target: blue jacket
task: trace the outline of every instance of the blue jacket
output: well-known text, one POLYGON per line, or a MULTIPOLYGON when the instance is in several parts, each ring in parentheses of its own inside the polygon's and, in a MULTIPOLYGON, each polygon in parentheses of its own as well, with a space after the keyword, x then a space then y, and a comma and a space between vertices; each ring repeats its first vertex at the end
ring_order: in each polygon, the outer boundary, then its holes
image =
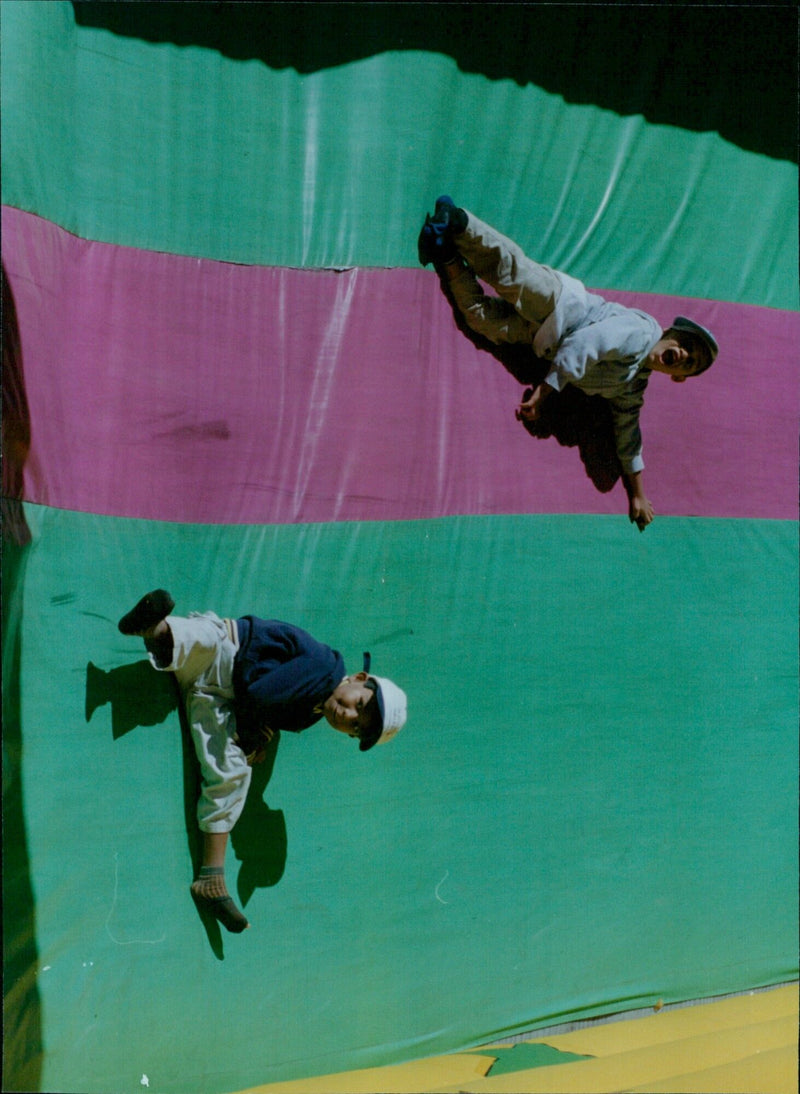
POLYGON ((237 728, 240 739, 255 739, 263 727, 298 732, 317 722, 322 715, 321 706, 347 673, 340 652, 319 642, 299 627, 276 620, 265 620, 249 615, 236 620, 240 645, 235 658, 233 674, 237 728))

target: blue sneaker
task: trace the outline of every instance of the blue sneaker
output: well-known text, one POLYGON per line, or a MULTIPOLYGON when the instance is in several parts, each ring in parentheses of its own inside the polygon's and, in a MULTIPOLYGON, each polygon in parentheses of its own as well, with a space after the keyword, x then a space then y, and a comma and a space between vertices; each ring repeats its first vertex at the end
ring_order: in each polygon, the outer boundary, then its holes
POLYGON ((458 254, 452 237, 465 229, 467 221, 466 214, 455 206, 449 195, 442 195, 437 199, 433 218, 428 214, 418 239, 418 253, 420 262, 424 267, 432 262, 435 266, 449 261, 458 254))

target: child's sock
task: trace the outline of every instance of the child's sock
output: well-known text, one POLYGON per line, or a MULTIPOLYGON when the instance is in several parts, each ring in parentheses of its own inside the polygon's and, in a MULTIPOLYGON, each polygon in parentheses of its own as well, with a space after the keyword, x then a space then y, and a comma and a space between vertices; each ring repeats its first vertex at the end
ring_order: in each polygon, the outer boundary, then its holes
POLYGON ((250 926, 249 922, 239 910, 227 891, 223 867, 202 867, 197 877, 191 885, 191 893, 198 907, 211 913, 229 932, 240 933, 250 926))

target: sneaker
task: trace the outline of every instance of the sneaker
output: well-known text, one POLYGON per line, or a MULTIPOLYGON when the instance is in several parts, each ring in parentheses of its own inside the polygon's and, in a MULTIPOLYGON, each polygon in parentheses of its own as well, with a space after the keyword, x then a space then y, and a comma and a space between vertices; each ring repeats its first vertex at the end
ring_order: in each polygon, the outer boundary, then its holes
POLYGON ((456 257, 457 251, 452 237, 466 229, 467 217, 463 210, 455 206, 449 195, 442 195, 437 199, 433 218, 428 214, 418 239, 418 252, 420 263, 424 266, 430 263, 437 265, 447 262, 456 257))
POLYGON ((118 625, 119 631, 126 635, 139 635, 153 627, 170 614, 175 605, 173 598, 166 590, 158 589, 147 594, 136 604, 134 608, 120 619, 118 625))
POLYGON ((418 238, 418 255, 421 266, 426 266, 432 263, 436 266, 450 261, 457 253, 452 238, 445 234, 428 214, 418 238))

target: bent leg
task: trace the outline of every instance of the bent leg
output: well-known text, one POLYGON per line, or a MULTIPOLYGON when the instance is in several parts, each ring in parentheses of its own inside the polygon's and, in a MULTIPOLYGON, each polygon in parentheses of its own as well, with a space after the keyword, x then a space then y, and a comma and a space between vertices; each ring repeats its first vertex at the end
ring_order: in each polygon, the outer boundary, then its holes
POLYGON ((168 616, 165 622, 170 638, 171 657, 167 663, 159 662, 151 652, 151 661, 158 670, 172 672, 181 688, 188 721, 203 780, 203 791, 198 810, 201 831, 230 831, 241 812, 250 782, 251 772, 243 752, 234 741, 235 732, 233 670, 238 641, 226 622, 212 612, 192 613, 189 617, 168 616))
POLYGON ((465 230, 453 238, 460 253, 472 267, 477 275, 494 289, 524 319, 538 327, 554 310, 561 291, 561 284, 553 270, 528 258, 516 243, 467 211, 468 222, 465 230))
POLYGON ((203 835, 203 861, 189 890, 199 910, 215 917, 228 930, 238 934, 250 925, 228 893, 224 873, 224 862, 229 833, 242 812, 252 776, 245 755, 233 739, 235 735, 233 665, 238 642, 235 625, 211 612, 190 614, 188 618, 168 615, 175 603, 165 590, 156 590, 142 598, 118 623, 121 633, 141 635, 154 669, 173 672, 183 695, 189 726, 202 775, 202 790, 198 808, 198 823, 203 835))
POLYGON ((540 324, 532 324, 525 319, 506 300, 486 295, 479 284, 472 270, 464 267, 460 260, 444 266, 454 300, 469 327, 495 344, 506 343, 531 343, 540 324))
POLYGON ((158 664, 151 658, 155 666, 161 670, 172 671, 184 693, 198 682, 205 688, 212 688, 232 698, 232 680, 233 662, 237 647, 224 621, 213 612, 191 613, 188 617, 168 616, 165 622, 172 636, 171 657, 167 664, 158 664))
POLYGON ((202 832, 230 832, 238 819, 244 806, 251 779, 252 771, 241 748, 234 742, 235 720, 229 702, 199 689, 194 689, 186 696, 186 709, 190 730, 202 777, 202 788, 198 806, 198 824, 202 832))
POLYGON ((210 913, 229 931, 239 933, 250 925, 231 897, 225 881, 224 862, 229 833, 238 819, 244 806, 251 780, 251 770, 241 749, 234 743, 235 719, 229 703, 217 694, 210 694, 196 688, 187 694, 186 707, 192 739, 201 769, 202 787, 197 809, 198 825, 203 834, 203 859, 201 867, 191 886, 192 897, 200 910, 210 913))
POLYGON ((233 662, 237 647, 235 631, 214 613, 193 613, 187 618, 169 616, 166 621, 171 636, 171 655, 167 664, 160 664, 151 656, 152 662, 164 671, 172 671, 181 687, 191 736, 201 771, 202 787, 197 809, 198 825, 203 834, 203 862, 191 886, 191 894, 198 908, 212 915, 229 931, 239 933, 250 925, 228 893, 224 872, 224 860, 229 834, 243 810, 251 779, 251 770, 242 751, 234 741, 235 729, 233 675, 233 662))

